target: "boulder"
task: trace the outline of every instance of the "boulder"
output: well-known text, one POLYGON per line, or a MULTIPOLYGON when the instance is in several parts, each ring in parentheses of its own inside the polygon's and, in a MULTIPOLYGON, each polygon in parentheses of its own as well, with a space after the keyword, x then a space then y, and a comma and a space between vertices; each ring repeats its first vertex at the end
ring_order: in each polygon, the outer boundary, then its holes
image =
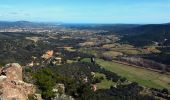
POLYGON ((8 80, 22 80, 22 68, 19 64, 15 63, 9 63, 11 64, 7 64, 4 68, 3 67, 0 73, 0 75, 2 75, 6 76, 8 80))
POLYGON ((34 85, 32 84, 27 83, 23 81, 22 76, 22 68, 19 64, 15 63, 9 63, 11 64, 7 64, 5 67, 1 68, 0 73, 0 100, 26 100, 28 99, 28 95, 33 94, 35 94, 35 90, 36 90, 34 85))
POLYGON ((46 60, 52 57, 54 52, 53 50, 49 50, 45 52, 41 57, 46 60))
POLYGON ((57 83, 53 90, 53 92, 63 94, 65 93, 65 88, 64 84, 62 84, 58 83, 58 85, 57 83))

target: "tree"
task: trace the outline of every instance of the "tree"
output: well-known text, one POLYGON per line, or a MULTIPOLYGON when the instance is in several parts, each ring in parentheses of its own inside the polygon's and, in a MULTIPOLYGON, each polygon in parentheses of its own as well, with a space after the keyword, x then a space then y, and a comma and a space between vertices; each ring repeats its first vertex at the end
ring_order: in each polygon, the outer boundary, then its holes
POLYGON ((36 80, 36 83, 41 91, 42 91, 42 97, 47 99, 48 98, 52 98, 54 96, 54 92, 52 91, 54 86, 55 86, 55 80, 52 78, 54 77, 52 71, 50 69, 46 68, 42 69, 39 70, 34 72, 33 76, 36 80))
POLYGON ((120 78, 120 82, 123 83, 127 80, 124 76, 123 78, 120 78))

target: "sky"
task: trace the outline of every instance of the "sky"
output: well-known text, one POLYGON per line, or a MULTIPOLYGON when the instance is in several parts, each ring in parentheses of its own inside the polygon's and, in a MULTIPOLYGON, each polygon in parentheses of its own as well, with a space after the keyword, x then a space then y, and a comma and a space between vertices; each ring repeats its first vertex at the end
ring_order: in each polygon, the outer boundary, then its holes
POLYGON ((170 0, 0 0, 0 21, 17 21, 21 20, 39 22, 54 22, 73 23, 166 23, 170 22, 170 0))

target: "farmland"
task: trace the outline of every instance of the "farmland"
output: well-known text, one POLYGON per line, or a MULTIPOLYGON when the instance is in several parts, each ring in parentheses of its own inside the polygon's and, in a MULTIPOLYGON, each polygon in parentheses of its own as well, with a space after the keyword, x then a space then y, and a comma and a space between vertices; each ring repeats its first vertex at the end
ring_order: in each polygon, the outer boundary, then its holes
POLYGON ((157 72, 151 71, 144 69, 133 67, 125 65, 112 62, 108 61, 100 60, 102 59, 97 59, 96 62, 104 68, 108 70, 116 73, 121 76, 125 77, 130 81, 137 82, 142 85, 147 87, 156 88, 166 88, 170 90, 170 75, 161 74, 157 72))

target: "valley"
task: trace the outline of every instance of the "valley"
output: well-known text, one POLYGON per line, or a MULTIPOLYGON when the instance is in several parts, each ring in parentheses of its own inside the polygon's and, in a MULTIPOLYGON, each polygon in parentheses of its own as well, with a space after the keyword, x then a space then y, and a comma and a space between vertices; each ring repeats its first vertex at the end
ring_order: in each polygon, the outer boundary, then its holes
MULTIPOLYGON (((23 69, 23 81, 33 84, 37 87, 36 94, 40 94, 44 100, 54 100, 60 98, 71 100, 75 99, 80 100, 89 100, 90 98, 94 98, 94 100, 108 100, 128 98, 129 99, 152 100, 160 98, 163 99, 169 99, 170 93, 167 91, 170 91, 170 57, 169 42, 170 38, 169 31, 170 26, 166 24, 158 25, 136 25, 69 25, 41 25, 35 24, 31 25, 27 28, 18 26, 20 30, 13 30, 11 26, 5 27, 7 31, 0 31, 0 66, 3 67, 9 63, 19 63, 23 69), (155 36, 153 32, 159 25, 159 32, 155 31, 155 36), (29 30, 30 27, 35 29, 29 30), (150 30, 147 30, 149 26, 150 30)), ((29 98, 34 98, 35 94, 31 94, 29 98)), ((28 22, 21 22, 26 26, 28 22)))

